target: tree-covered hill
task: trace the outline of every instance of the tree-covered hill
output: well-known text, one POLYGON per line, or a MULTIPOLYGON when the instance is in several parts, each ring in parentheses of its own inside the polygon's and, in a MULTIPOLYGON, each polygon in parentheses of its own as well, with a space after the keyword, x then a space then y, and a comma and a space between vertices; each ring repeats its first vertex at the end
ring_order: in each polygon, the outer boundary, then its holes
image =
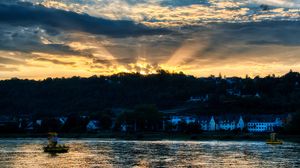
POLYGON ((161 70, 156 74, 144 75, 133 73, 122 73, 110 76, 93 76, 89 78, 74 77, 70 78, 49 78, 40 81, 16 79, 4 80, 0 81, 0 113, 7 115, 27 114, 50 115, 63 115, 73 113, 90 113, 102 111, 108 108, 132 108, 139 104, 154 104, 160 109, 169 109, 192 104, 194 113, 209 112, 221 113, 226 112, 247 112, 251 113, 268 112, 278 113, 293 112, 300 110, 300 74, 292 71, 280 77, 268 76, 263 78, 257 77, 253 79, 248 77, 244 78, 228 78, 218 77, 198 78, 180 73, 171 73, 161 70), (203 97, 207 96, 208 100, 187 103, 191 96, 198 97, 203 97))

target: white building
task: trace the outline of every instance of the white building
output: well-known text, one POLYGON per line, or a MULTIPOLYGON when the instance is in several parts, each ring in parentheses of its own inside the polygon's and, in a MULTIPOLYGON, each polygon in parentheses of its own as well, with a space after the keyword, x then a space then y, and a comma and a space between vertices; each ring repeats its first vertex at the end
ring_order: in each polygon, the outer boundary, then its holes
POLYGON ((87 131, 95 131, 99 130, 100 126, 100 125, 99 121, 95 120, 91 120, 91 122, 90 120, 86 127, 87 131))
POLYGON ((199 123, 201 127, 202 130, 207 131, 215 131, 217 127, 217 126, 214 116, 209 117, 205 116, 200 116, 199 119, 199 123))
POLYGON ((181 120, 182 119, 178 116, 172 116, 170 120, 168 121, 170 121, 172 125, 178 125, 178 124, 181 120))
POLYGON ((171 123, 174 127, 174 130, 177 130, 179 122, 184 122, 188 124, 192 123, 196 123, 200 126, 203 131, 221 131, 219 130, 230 131, 235 130, 237 129, 242 130, 245 128, 247 128, 249 132, 273 132, 275 127, 281 127, 283 126, 283 122, 280 117, 275 117, 272 115, 262 115, 252 116, 254 115, 249 116, 250 118, 249 122, 245 122, 244 118, 241 116, 236 116, 228 115, 226 116, 201 116, 197 117, 191 116, 173 116, 168 120, 167 121, 171 123))
POLYGON ((206 120, 200 120, 199 123, 201 127, 202 130, 207 131, 208 131, 208 122, 210 121, 206 120))
POLYGON ((208 131, 215 131, 216 129, 216 123, 214 117, 212 116, 208 124, 208 131))
POLYGON ((228 116, 218 116, 217 119, 217 129, 215 130, 233 130, 238 129, 242 130, 245 126, 245 124, 242 116, 239 117, 230 115, 228 116))
POLYGON ((64 125, 66 122, 68 118, 66 117, 59 117, 58 119, 61 125, 64 125))
POLYGON ((219 121, 217 125, 217 130, 232 130, 236 129, 236 122, 233 120, 226 120, 222 121, 219 121))
POLYGON ((36 120, 36 124, 37 126, 41 126, 42 124, 42 120, 40 119, 38 120, 36 120))
POLYGON ((197 119, 194 117, 186 116, 182 118, 182 121, 188 124, 195 123, 197 119))
POLYGON ((239 119, 239 120, 236 126, 237 129, 243 130, 245 127, 245 123, 241 115, 239 119))
MULTIPOLYGON (((191 116, 171 116, 170 119, 168 119, 165 121, 171 123, 171 124, 173 127, 173 131, 177 131, 178 129, 179 123, 185 123, 187 124, 196 123, 198 122, 197 117, 191 116)), ((162 123, 165 124, 165 122, 162 123)), ((165 127, 165 125, 162 126, 165 127)))
POLYGON ((128 124, 125 123, 121 124, 120 129, 122 132, 126 132, 127 130, 127 125, 128 124))
POLYGON ((227 117, 221 116, 215 116, 217 117, 211 116, 210 118, 204 117, 200 117, 199 122, 200 126, 201 124, 201 129, 205 131, 212 131, 225 130, 229 130, 240 129, 242 130, 245 126, 244 120, 243 119, 241 115, 239 118, 238 118, 234 116, 225 116, 227 117))
POLYGON ((187 101, 190 102, 204 102, 208 101, 208 94, 201 96, 191 96, 189 100, 187 101))
POLYGON ((274 119, 267 118, 259 120, 251 120, 247 123, 247 127, 249 132, 270 132, 274 131, 274 128, 277 127, 282 127, 283 125, 283 124, 282 120, 278 117, 274 120, 274 119))
POLYGON ((226 91, 228 95, 235 96, 239 96, 237 97, 241 96, 241 91, 236 89, 227 89, 226 91))
POLYGON ((170 120, 168 121, 170 121, 172 125, 178 125, 180 121, 181 122, 184 122, 188 124, 193 123, 195 123, 197 120, 197 118, 192 116, 172 116, 170 120))

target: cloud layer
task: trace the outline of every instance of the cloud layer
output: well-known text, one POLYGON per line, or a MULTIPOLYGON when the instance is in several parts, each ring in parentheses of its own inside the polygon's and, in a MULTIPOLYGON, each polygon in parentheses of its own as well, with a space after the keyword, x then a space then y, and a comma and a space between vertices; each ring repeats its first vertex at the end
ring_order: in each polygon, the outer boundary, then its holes
POLYGON ((120 19, 132 20, 136 22, 145 24, 149 26, 163 27, 191 25, 200 25, 213 22, 248 22, 270 20, 299 20, 299 10, 300 4, 298 0, 233 0, 226 0, 222 1, 216 0, 187 0, 183 1, 179 0, 113 0, 115 1, 102 0, 98 1, 94 0, 87 1, 77 0, 63 0, 57 1, 39 0, 35 0, 35 4, 41 4, 50 7, 72 11, 80 13, 86 13, 93 16, 106 18, 115 20, 120 19), (261 5, 268 5, 267 7, 261 5))
POLYGON ((89 33, 94 34, 103 34, 108 36, 119 37, 146 35, 157 34, 163 34, 169 32, 164 29, 157 29, 149 28, 140 24, 137 24, 131 21, 117 20, 109 20, 100 18, 92 17, 88 15, 74 13, 57 9, 50 8, 46 8, 42 6, 34 6, 30 4, 25 3, 23 4, 14 5, 10 5, 0 4, 0 18, 1 22, 15 26, 21 26, 25 27, 36 26, 40 26, 50 31, 53 29, 72 31, 76 32, 76 31, 89 33))
POLYGON ((21 1, 3 0, 0 4, 0 78, 20 77, 25 78, 37 78, 71 76, 90 76, 96 74, 110 74, 124 71, 129 72, 152 73, 161 68, 173 71, 182 71, 186 73, 201 76, 216 75, 220 73, 228 76, 265 75, 273 73, 282 74, 291 69, 300 70, 300 28, 300 16, 299 1, 284 0, 267 0, 263 1, 255 0, 227 0, 223 1, 213 0, 188 0, 184 1, 174 0, 89 0, 25 0, 21 1))

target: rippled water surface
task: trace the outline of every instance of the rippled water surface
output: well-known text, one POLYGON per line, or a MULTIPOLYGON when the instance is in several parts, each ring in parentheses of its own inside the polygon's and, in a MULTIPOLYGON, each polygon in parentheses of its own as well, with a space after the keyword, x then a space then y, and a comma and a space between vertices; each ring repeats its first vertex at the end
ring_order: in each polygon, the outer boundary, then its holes
POLYGON ((273 167, 300 167, 300 145, 296 143, 291 143, 287 142, 282 145, 272 146, 274 145, 268 145, 263 142, 233 141, 201 141, 197 142, 189 141, 126 141, 109 140, 87 139, 76 140, 74 139, 63 139, 62 142, 69 145, 70 149, 69 153, 64 154, 52 155, 43 152, 41 147, 45 144, 45 139, 0 139, 0 168, 10 167, 25 168, 41 167, 50 168, 64 168, 77 167, 81 168, 90 167, 99 167, 103 168, 110 167, 273 167))

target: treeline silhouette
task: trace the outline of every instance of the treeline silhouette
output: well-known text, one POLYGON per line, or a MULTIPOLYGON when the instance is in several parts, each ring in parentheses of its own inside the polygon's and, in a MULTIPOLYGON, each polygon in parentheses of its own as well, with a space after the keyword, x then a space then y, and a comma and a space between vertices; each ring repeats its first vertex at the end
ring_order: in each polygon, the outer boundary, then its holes
POLYGON ((39 81, 13 78, 13 79, 0 81, 0 115, 18 115, 27 114, 41 116, 56 116, 74 114, 87 114, 98 113, 107 109, 118 108, 131 109, 140 104, 154 104, 159 110, 175 108, 179 106, 189 106, 192 104, 191 113, 226 113, 230 112, 247 113, 280 113, 295 112, 300 110, 300 73, 291 71, 280 77, 272 75, 266 77, 244 78, 228 78, 211 76, 206 78, 199 78, 181 73, 170 73, 161 69, 157 74, 143 75, 136 73, 121 73, 109 76, 94 76, 87 78, 76 77, 68 78, 49 78, 39 81), (207 96, 208 100, 191 103, 187 103, 191 96, 207 96), (233 91, 240 94, 232 94, 233 91))

